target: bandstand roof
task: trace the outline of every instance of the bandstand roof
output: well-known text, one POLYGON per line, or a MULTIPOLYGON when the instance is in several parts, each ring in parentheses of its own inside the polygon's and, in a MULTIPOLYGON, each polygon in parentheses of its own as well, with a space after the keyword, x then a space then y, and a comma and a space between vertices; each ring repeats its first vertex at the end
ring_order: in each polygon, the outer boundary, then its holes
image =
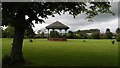
POLYGON ((69 29, 69 27, 65 25, 58 21, 55 22, 47 26, 46 25, 46 29, 69 29))

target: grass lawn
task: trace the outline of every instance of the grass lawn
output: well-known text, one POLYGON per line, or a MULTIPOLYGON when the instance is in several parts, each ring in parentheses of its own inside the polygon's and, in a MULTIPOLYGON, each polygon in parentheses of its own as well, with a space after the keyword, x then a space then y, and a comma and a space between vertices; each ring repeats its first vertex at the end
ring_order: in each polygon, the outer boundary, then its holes
MULTIPOLYGON (((114 46, 111 42, 111 40, 104 39, 98 40, 89 39, 85 40, 88 42, 83 42, 83 39, 68 39, 68 41, 66 42, 47 41, 47 39, 37 39, 33 40, 33 43, 31 43, 30 44, 29 39, 24 39, 23 48, 23 52, 24 58, 28 61, 32 63, 30 64, 25 64, 28 66, 117 66, 118 62, 118 43, 115 43, 114 46)), ((2 40, 2 49, 3 57, 10 54, 11 48, 12 39, 4 38, 2 40)))

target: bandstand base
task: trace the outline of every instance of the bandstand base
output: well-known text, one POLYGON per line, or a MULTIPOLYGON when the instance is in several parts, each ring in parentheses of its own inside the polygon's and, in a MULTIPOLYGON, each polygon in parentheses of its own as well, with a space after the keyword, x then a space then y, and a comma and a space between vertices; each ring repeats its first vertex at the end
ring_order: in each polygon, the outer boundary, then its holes
POLYGON ((65 38, 48 38, 48 41, 67 41, 67 39, 65 38))

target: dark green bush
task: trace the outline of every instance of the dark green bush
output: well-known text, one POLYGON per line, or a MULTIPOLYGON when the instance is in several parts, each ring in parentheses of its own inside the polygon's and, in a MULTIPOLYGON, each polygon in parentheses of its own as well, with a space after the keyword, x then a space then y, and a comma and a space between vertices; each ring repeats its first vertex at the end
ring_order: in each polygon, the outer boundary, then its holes
POLYGON ((91 37, 94 39, 100 39, 100 33, 99 32, 95 32, 91 34, 91 37))
POLYGON ((31 39, 28 40, 31 42, 33 42, 33 40, 31 39))
POLYGON ((115 42, 115 40, 113 40, 112 43, 113 45, 115 42))
POLYGON ((118 35, 116 39, 118 43, 119 41, 120 43, 120 35, 118 35))

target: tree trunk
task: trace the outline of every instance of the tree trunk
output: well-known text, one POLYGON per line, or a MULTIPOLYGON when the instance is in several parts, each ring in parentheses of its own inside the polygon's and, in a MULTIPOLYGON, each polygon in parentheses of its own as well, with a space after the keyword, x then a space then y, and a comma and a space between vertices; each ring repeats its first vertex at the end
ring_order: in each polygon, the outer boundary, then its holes
POLYGON ((24 35, 25 29, 21 27, 17 28, 19 27, 15 27, 15 34, 14 35, 12 48, 11 53, 11 58, 13 58, 17 60, 18 61, 24 61, 22 50, 22 47, 24 35))

